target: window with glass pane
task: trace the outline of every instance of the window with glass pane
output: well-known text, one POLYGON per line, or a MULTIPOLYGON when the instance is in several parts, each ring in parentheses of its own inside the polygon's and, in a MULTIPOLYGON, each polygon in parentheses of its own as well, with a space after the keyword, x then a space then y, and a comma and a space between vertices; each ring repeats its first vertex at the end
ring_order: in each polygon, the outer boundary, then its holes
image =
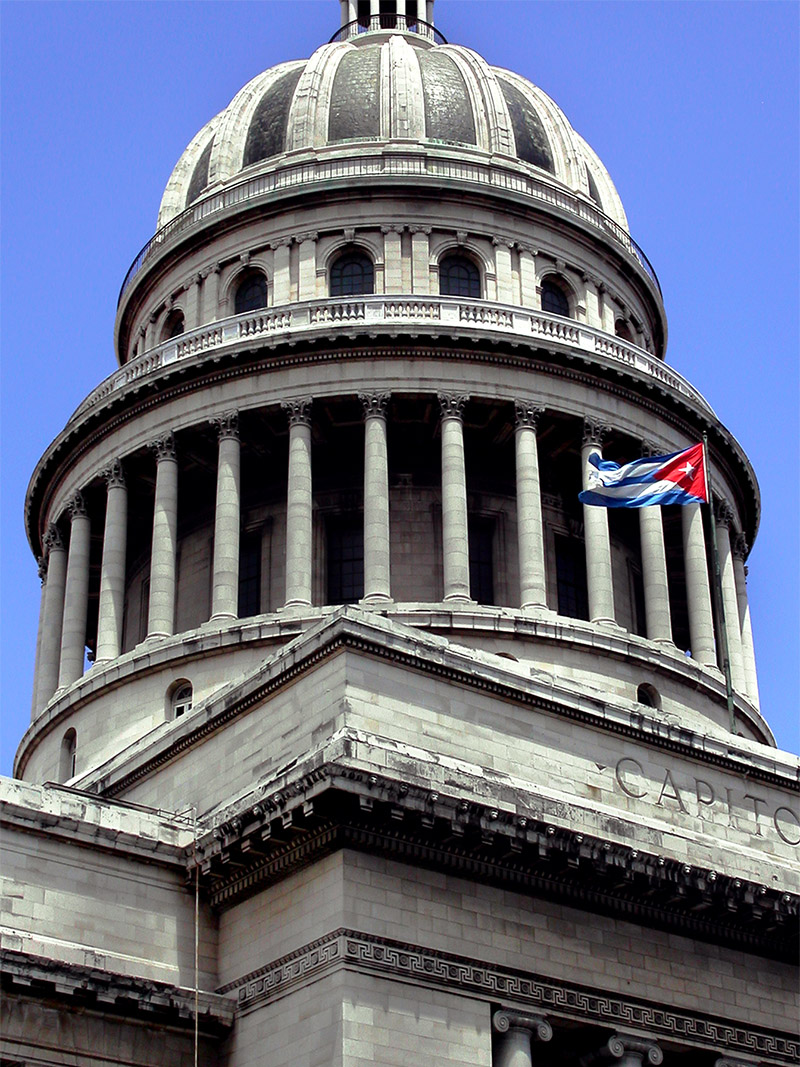
POLYGON ((458 255, 450 255, 443 258, 439 267, 439 274, 440 294, 478 299, 481 295, 480 273, 474 263, 466 257, 458 255))
POLYGON ((334 263, 331 269, 330 282, 330 293, 332 297, 342 296, 372 294, 374 290, 374 270, 372 262, 366 254, 355 251, 342 254, 334 263))
POLYGON ((235 302, 235 313, 239 314, 267 307, 267 284, 265 276, 258 272, 252 272, 241 281, 236 291, 235 302))
POLYGON ((556 534, 555 541, 558 606, 558 613, 563 616, 587 620, 589 619, 585 555, 585 549, 583 541, 556 534))
POLYGON ((469 522, 469 545, 470 597, 481 604, 494 604, 493 570, 493 554, 494 520, 482 518, 472 518, 469 522))
POLYGON ((569 303, 567 297, 564 292, 558 284, 552 281, 545 280, 542 284, 542 309, 546 312, 567 317, 569 316, 569 303))
POLYGON ((327 602, 331 604, 342 604, 358 602, 364 595, 364 563, 363 518, 359 515, 333 518, 327 522, 327 556, 328 590, 327 602))
POLYGON ((247 618, 260 613, 261 572, 261 556, 262 542, 261 531, 243 535, 240 544, 238 614, 240 618, 247 618))

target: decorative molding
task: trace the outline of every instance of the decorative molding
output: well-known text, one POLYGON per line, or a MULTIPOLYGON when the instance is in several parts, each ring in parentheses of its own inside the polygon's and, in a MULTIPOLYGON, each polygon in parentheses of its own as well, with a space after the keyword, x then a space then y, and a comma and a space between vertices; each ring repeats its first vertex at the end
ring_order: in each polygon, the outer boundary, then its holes
POLYGON ((296 425, 311 426, 311 409, 313 402, 313 397, 303 397, 281 402, 281 408, 286 413, 290 427, 296 425))
POLYGON ((469 398, 467 395, 446 393, 438 393, 437 396, 440 407, 442 419, 461 419, 463 416, 463 409, 469 398))
POLYGON ((343 230, 343 235, 346 242, 350 243, 354 242, 355 238, 356 231, 354 227, 350 227, 343 230))
POLYGON ((492 237, 492 243, 494 247, 505 247, 510 250, 514 248, 515 244, 515 241, 497 236, 492 237))
POLYGON ((544 1042, 550 1041, 554 1033, 551 1025, 545 1017, 537 1014, 502 1009, 494 1013, 492 1020, 494 1030, 499 1033, 506 1033, 511 1029, 524 1029, 530 1032, 531 1038, 544 1042))
POLYGON ((239 440, 239 414, 238 410, 231 410, 213 417, 209 421, 209 425, 216 427, 219 440, 228 439, 232 439, 239 440))
POLYGON ((456 233, 456 240, 458 245, 462 245, 466 244, 468 237, 468 232, 459 229, 456 233))
POLYGON ((743 533, 737 533, 734 538, 733 541, 732 549, 734 557, 744 561, 747 557, 749 553, 749 546, 745 536, 743 533))
POLYGON ((286 236, 272 241, 269 246, 273 251, 283 247, 289 247, 292 243, 292 236, 286 236))
POLYGON ((71 522, 78 518, 88 518, 88 514, 84 496, 77 490, 67 503, 66 506, 71 522))
POLYGON ((242 266, 246 267, 250 264, 251 254, 249 251, 243 251, 239 256, 239 261, 242 266))
POLYGON ((516 428, 530 428, 536 431, 540 417, 544 414, 546 408, 538 406, 533 401, 521 401, 517 400, 515 403, 515 422, 516 428))
POLYGON ((381 233, 385 235, 394 233, 399 235, 403 233, 405 227, 401 225, 391 224, 393 225, 387 225, 381 226, 381 233))
POLYGON ((585 417, 583 423, 583 436, 582 441, 583 445, 591 444, 601 446, 611 432, 611 428, 605 424, 591 417, 585 417))
POLYGON ((123 465, 120 459, 115 459, 110 466, 101 472, 101 477, 106 481, 107 489, 118 488, 126 488, 126 482, 123 465))
POLYGON ((47 555, 54 550, 59 550, 63 551, 65 547, 61 532, 55 523, 50 523, 44 536, 43 541, 43 545, 47 551, 47 555))
POLYGON ((370 394, 359 394, 359 399, 362 405, 365 419, 370 418, 380 418, 385 420, 387 415, 387 409, 390 398, 390 394, 386 393, 372 393, 370 394))
POLYGON ((294 235, 294 240, 298 245, 309 241, 316 242, 319 236, 318 231, 307 231, 294 235))
POLYGON ((428 226, 420 225, 413 225, 409 227, 409 232, 413 235, 418 234, 422 234, 428 236, 432 233, 432 227, 428 226))
POLYGON ((165 434, 148 442, 148 447, 155 455, 157 462, 168 460, 174 461, 177 460, 174 434, 170 431, 165 434))
POLYGON ((38 556, 36 559, 38 576, 43 587, 46 583, 47 571, 47 559, 43 556, 38 556))
POLYGON ((729 531, 733 523, 734 515, 733 510, 727 502, 722 499, 714 497, 714 515, 717 526, 726 527, 729 531))
MULTIPOLYGON (((650 1041, 633 1034, 614 1034, 608 1044, 638 1041, 657 1049, 653 1035, 715 1051, 740 1052, 782 1064, 793 1064, 800 1055, 800 1041, 794 1036, 742 1023, 740 1015, 732 1020, 612 992, 533 973, 497 966, 465 957, 344 928, 340 928, 217 990, 222 994, 237 991, 239 1011, 245 1011, 281 997, 298 985, 307 984, 332 970, 346 968, 386 979, 418 983, 424 987, 475 996, 490 1001, 512 1002, 545 1012, 549 1023, 557 1028, 559 1019, 616 1028, 622 1026, 652 1035, 650 1041)), ((662 1061, 646 1053, 654 1066, 662 1061)))

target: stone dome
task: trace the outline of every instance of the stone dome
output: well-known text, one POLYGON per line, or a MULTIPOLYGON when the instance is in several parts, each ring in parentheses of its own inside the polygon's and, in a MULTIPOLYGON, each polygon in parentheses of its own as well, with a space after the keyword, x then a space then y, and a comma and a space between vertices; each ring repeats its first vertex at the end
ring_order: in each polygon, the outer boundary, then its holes
POLYGON ((593 150, 573 128, 555 101, 530 82, 509 70, 493 67, 468 47, 437 43, 418 33, 376 31, 323 45, 307 60, 285 62, 269 69, 247 83, 226 107, 200 130, 181 156, 166 187, 158 217, 159 229, 192 205, 224 187, 310 153, 331 156, 356 143, 368 153, 370 145, 413 142, 444 156, 472 157, 477 164, 491 157, 553 186, 583 196, 627 231, 624 209, 609 174, 593 150))

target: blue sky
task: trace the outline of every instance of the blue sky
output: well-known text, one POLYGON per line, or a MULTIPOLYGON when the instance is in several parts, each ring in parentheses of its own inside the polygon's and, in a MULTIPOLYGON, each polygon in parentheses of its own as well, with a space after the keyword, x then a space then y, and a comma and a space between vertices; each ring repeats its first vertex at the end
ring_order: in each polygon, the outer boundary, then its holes
MULTIPOLYGON (((798 401, 798 4, 773 2, 437 0, 435 21, 449 40, 476 48, 491 62, 520 72, 553 96, 607 165, 625 203, 632 231, 660 274, 670 326, 668 360, 700 389, 749 454, 760 482, 764 517, 750 561, 750 590, 764 712, 783 748, 800 751, 798 727, 798 401)), ((339 26, 339 0, 280 0, 276 2, 6 2, 2 6, 2 410, 0 682, 2 686, 2 773, 9 773, 14 749, 28 721, 40 584, 21 523, 25 488, 36 461, 84 396, 113 369, 112 332, 118 290, 130 262, 153 231, 160 197, 172 167, 191 137, 250 77, 279 61, 307 56, 339 26)))

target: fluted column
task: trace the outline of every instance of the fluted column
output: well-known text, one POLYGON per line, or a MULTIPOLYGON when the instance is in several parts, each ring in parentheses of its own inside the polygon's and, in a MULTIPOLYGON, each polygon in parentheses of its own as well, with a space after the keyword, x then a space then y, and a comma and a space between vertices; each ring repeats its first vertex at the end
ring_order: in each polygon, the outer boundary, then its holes
POLYGON ((240 446, 237 411, 230 411, 210 420, 218 434, 218 459, 215 512, 213 564, 212 579, 212 621, 222 621, 236 618, 238 614, 239 564, 240 536, 240 446))
POLYGON ((681 507, 681 515, 689 624, 692 658, 705 665, 717 666, 711 596, 701 504, 689 504, 681 507))
POLYGON ((733 545, 733 559, 738 608, 738 614, 741 633, 742 651, 745 681, 745 690, 749 700, 755 707, 760 708, 756 663, 751 620, 746 584, 747 570, 745 563, 749 550, 745 537, 741 533, 736 536, 733 545))
POLYGON ((730 534, 730 529, 733 519, 733 513, 729 506, 720 500, 716 507, 716 537, 724 620, 733 689, 737 692, 746 692, 741 632, 739 618, 739 609, 734 572, 734 568, 730 534))
MULTIPOLYGON (((613 578, 607 508, 583 504, 583 510, 589 613, 591 622, 615 624, 613 578)), ((587 418, 584 422, 582 453, 583 490, 589 487, 588 474, 589 458, 593 453, 602 456, 602 441, 609 431, 606 426, 587 418)))
POLYGON ((83 497, 80 493, 76 493, 67 505, 71 521, 71 528, 67 564, 58 684, 59 688, 65 688, 79 679, 83 673, 85 653, 88 604, 90 545, 90 522, 83 497))
POLYGON ((412 252, 412 291, 416 294, 426 295, 430 293, 430 227, 415 226, 411 228, 412 252))
POLYGON ((550 1024, 544 1016, 526 1012, 501 1010, 494 1013, 492 1022, 495 1032, 501 1036, 498 1041, 497 1054, 493 1061, 493 1067, 533 1067, 532 1041, 547 1042, 551 1040, 553 1032, 550 1024))
POLYGON ((389 398, 388 394, 360 395, 365 417, 364 529, 364 602, 387 602, 391 599, 390 567, 389 490, 386 412, 389 398))
POLYGON ((43 585, 43 614, 42 635, 37 663, 35 684, 36 714, 43 709, 56 691, 58 683, 67 565, 67 553, 58 527, 51 522, 44 537, 47 571, 46 579, 43 585))
POLYGON ((101 571, 96 662, 102 662, 114 659, 120 656, 124 607, 127 540, 127 487, 121 462, 117 460, 103 473, 107 486, 107 498, 101 571))
POLYGON ((38 691, 41 661, 41 650, 43 633, 45 625, 47 563, 44 557, 37 557, 38 574, 41 585, 40 606, 38 623, 32 691, 31 719, 35 719, 38 713, 39 707, 38 691))
MULTIPOLYGON (((673 646, 671 616, 662 508, 654 505, 638 509, 646 622, 646 636, 650 640, 666 646, 673 646)), ((656 455, 655 447, 643 441, 641 455, 656 455)))
POLYGON ((523 609, 547 607, 544 539, 537 438, 537 423, 544 409, 526 402, 517 402, 515 406, 516 420, 515 436, 517 521, 520 581, 520 604, 523 609))
POLYGON ((307 397, 281 404, 287 413, 289 421, 289 453, 286 538, 286 607, 310 606, 311 602, 313 563, 312 546, 312 505, 311 432, 311 398, 307 397))
POLYGON ((147 639, 171 636, 174 632, 175 603, 176 597, 178 486, 178 466, 173 433, 168 433, 151 442, 149 446, 155 455, 157 463, 151 558, 150 589, 147 639))
POLYGON ((464 405, 468 398, 462 395, 439 394, 438 398, 441 410, 442 486, 442 527, 444 600, 470 600, 470 590, 467 496, 462 414, 464 405))

